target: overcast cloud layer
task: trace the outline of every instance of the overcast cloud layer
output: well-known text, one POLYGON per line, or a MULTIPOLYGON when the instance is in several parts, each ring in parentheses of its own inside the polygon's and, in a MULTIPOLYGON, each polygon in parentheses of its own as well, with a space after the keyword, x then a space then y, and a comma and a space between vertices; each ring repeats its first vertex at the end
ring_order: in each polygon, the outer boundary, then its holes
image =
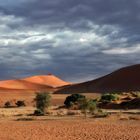
POLYGON ((108 73, 121 67, 134 64, 140 63, 140 0, 64 0, 1 0, 0 5, 0 79, 8 79, 34 75, 52 73, 60 77, 65 80, 77 82, 80 81, 90 80, 108 73))

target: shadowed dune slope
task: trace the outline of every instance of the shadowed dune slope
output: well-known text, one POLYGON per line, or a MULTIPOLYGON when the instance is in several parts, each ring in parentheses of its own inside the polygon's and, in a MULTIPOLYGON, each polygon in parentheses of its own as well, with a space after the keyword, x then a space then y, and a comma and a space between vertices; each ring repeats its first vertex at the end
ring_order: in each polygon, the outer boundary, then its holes
POLYGON ((92 93, 96 92, 100 93, 109 92, 121 92, 136 91, 140 90, 140 64, 135 65, 126 67, 125 67, 107 75, 103 77, 99 78, 98 79, 86 82, 73 85, 64 87, 54 93, 92 93))

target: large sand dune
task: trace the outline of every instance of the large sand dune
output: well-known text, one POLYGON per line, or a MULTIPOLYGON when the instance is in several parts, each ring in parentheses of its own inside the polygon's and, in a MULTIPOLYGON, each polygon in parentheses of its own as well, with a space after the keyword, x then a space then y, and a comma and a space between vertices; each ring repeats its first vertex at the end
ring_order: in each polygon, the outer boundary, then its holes
POLYGON ((29 93, 33 93, 37 91, 44 91, 53 92, 58 88, 56 87, 68 85, 69 83, 64 81, 53 75, 49 75, 51 74, 47 75, 42 75, 29 77, 21 79, 9 80, 0 81, 0 93, 2 97, 2 93, 6 93, 7 94, 12 93, 10 94, 18 93, 16 94, 29 93))
POLYGON ((55 76, 51 74, 47 74, 49 75, 46 75, 34 76, 23 79, 26 81, 34 83, 41 84, 53 87, 58 87, 68 85, 71 83, 66 82, 55 76))
POLYGON ((32 83, 24 80, 8 80, 4 81, 0 81, 0 89, 6 90, 7 89, 11 90, 9 89, 16 89, 14 90, 18 89, 16 90, 23 89, 29 89, 27 90, 36 89, 44 89, 48 87, 49 89, 50 87, 44 84, 41 85, 41 84, 32 83))
POLYGON ((139 65, 135 65, 123 68, 116 71, 103 77, 99 78, 95 80, 90 81, 78 84, 68 86, 64 87, 55 93, 58 93, 91 93, 96 92, 100 93, 105 92, 123 92, 132 91, 136 91, 140 90, 140 63, 139 65))

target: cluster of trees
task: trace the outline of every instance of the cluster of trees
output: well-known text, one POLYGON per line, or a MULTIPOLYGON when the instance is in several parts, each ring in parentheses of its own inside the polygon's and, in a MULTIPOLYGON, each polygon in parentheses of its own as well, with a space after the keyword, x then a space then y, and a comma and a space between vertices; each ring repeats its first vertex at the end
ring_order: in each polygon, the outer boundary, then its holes
MULTIPOLYGON (((64 103, 66 108, 70 108, 75 105, 77 105, 80 110, 82 110, 82 111, 85 115, 86 116, 87 116, 87 112, 92 113, 96 110, 96 100, 88 99, 83 95, 77 94, 73 94, 69 96, 65 99, 64 103)), ((48 109, 50 105, 51 97, 48 93, 42 92, 44 93, 37 93, 35 100, 36 104, 36 108, 38 108, 34 111, 34 115, 40 116, 41 115, 45 115, 45 113, 48 109)))
POLYGON ((67 108, 73 108, 73 106, 77 106, 78 109, 82 110, 82 111, 85 115, 86 117, 88 112, 89 113, 99 117, 105 117, 109 115, 108 113, 104 111, 99 108, 100 104, 105 103, 111 103, 111 102, 119 100, 119 98, 118 94, 108 93, 107 94, 103 94, 100 98, 96 99, 89 99, 87 98, 83 95, 77 94, 73 94, 67 97, 64 103, 67 108))
MULTIPOLYGON (((104 94, 99 98, 101 99, 90 99, 86 98, 86 96, 79 94, 73 94, 67 97, 66 98, 64 102, 65 107, 69 109, 71 108, 71 109, 75 106, 85 114, 85 118, 87 115, 87 113, 94 114, 98 112, 99 113, 103 113, 101 109, 98 109, 98 104, 99 102, 106 103, 118 100, 119 98, 119 96, 115 94, 104 94)), ((40 116, 41 115, 45 115, 45 114, 49 107, 51 102, 51 97, 49 93, 43 92, 39 92, 37 93, 36 94, 36 98, 34 99, 36 107, 36 110, 34 111, 34 115, 40 116)), ((15 103, 17 107, 21 107, 26 106, 24 101, 20 100, 15 103)), ((9 101, 5 103, 5 107, 11 107, 11 103, 9 101)))
POLYGON ((88 113, 93 114, 96 110, 97 109, 97 105, 96 100, 86 98, 84 95, 77 94, 73 94, 69 96, 68 96, 64 102, 64 103, 67 108, 71 108, 76 105, 78 109, 80 109, 85 115, 86 118, 87 114, 88 113))
MULTIPOLYGON (((77 109, 81 110, 85 115, 86 118, 88 112, 90 114, 100 113, 102 117, 102 115, 105 115, 106 117, 107 114, 97 107, 98 103, 97 99, 90 99, 86 98, 86 96, 79 94, 73 94, 67 97, 66 98, 64 102, 65 107, 69 109, 73 107, 73 106, 77 106, 77 109)), ((43 92, 38 92, 37 94, 36 92, 36 97, 34 101, 35 101, 36 105, 36 109, 37 108, 34 112, 34 115, 41 116, 41 115, 45 115, 45 114, 49 107, 51 102, 51 97, 49 93, 43 92)), ((106 102, 115 101, 113 100, 118 100, 118 96, 114 94, 105 94, 103 95, 102 95, 99 101, 106 102)), ((19 102, 19 100, 16 104, 20 106, 20 105, 24 106, 23 102, 19 102)))

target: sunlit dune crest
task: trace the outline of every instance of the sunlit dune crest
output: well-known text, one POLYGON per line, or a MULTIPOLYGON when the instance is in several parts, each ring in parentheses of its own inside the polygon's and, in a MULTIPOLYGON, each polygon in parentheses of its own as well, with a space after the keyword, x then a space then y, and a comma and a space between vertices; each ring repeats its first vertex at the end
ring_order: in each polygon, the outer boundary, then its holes
POLYGON ((6 90, 7 89, 17 89, 17 90, 21 89, 28 90, 32 90, 43 89, 54 88, 67 85, 71 83, 66 82, 51 74, 47 74, 49 75, 42 75, 29 77, 21 79, 9 80, 0 81, 0 89, 6 90))

